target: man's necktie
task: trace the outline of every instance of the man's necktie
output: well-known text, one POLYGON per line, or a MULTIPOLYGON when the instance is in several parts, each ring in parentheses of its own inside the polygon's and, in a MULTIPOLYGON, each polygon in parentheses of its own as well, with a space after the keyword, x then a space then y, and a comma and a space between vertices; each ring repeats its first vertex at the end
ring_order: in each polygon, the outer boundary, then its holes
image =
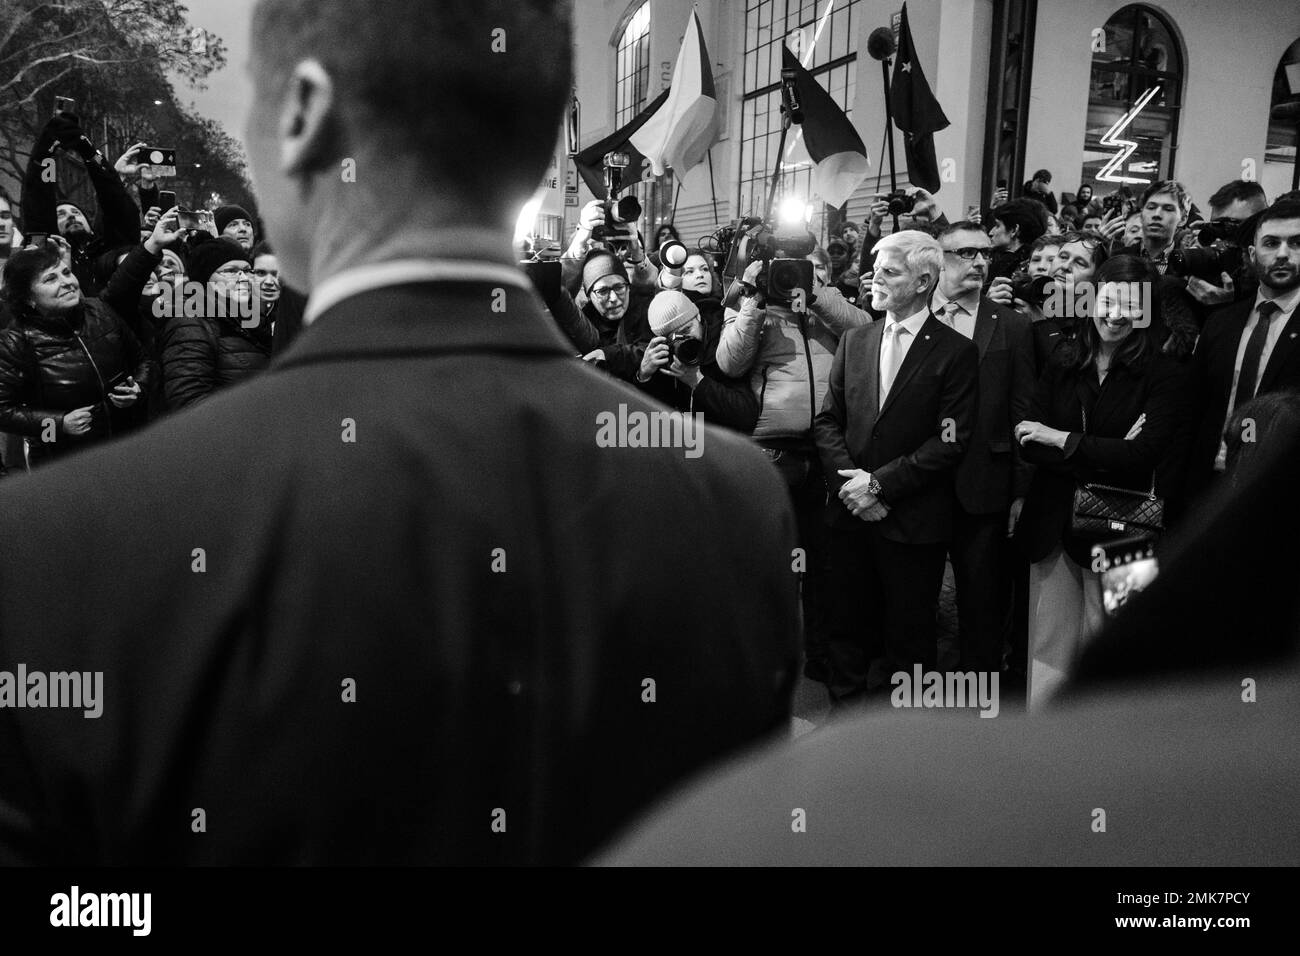
POLYGON ((1274 301, 1263 301, 1258 308, 1258 320, 1248 340, 1238 379, 1233 410, 1253 398, 1258 385, 1261 360, 1272 320, 1281 309, 1274 301))
POLYGON ((885 336, 882 348, 882 371, 880 401, 882 406, 889 393, 903 360, 902 337, 908 330, 900 323, 891 323, 885 330, 885 336))

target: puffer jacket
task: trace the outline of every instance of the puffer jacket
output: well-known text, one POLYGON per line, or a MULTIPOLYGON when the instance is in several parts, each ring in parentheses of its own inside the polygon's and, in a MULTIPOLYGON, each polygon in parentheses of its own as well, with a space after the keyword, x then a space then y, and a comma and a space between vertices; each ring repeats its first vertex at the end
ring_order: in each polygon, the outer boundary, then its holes
POLYGON ((28 437, 32 464, 49 461, 131 429, 135 420, 134 408, 118 409, 107 400, 112 386, 131 374, 146 395, 158 371, 120 314, 103 300, 88 299, 65 317, 49 318, 25 315, 12 322, 0 335, 0 430, 28 437), (91 431, 77 437, 64 432, 63 415, 85 406, 94 406, 91 431), (47 419, 55 421, 54 441, 45 441, 47 419))
POLYGON ((738 310, 729 308, 716 351, 717 366, 725 375, 736 377, 747 375, 760 407, 753 437, 756 441, 810 438, 814 419, 826 395, 831 367, 841 334, 851 328, 870 323, 871 316, 846 302, 838 290, 832 287, 819 291, 807 314, 794 313, 787 306, 772 304, 761 310, 756 299, 742 299, 738 310))
POLYGON ((166 408, 173 411, 193 405, 220 390, 250 377, 268 366, 272 349, 272 332, 269 323, 259 323, 256 327, 243 328, 238 317, 223 317, 195 316, 174 316, 167 321, 162 337, 163 378, 166 408))

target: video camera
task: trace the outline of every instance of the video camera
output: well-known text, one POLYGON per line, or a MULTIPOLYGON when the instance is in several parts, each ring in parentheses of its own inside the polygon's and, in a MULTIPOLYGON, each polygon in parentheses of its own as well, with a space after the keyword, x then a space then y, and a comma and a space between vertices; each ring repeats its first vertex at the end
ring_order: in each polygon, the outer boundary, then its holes
POLYGON ((1030 305, 1041 309, 1049 295, 1054 283, 1053 277, 1046 275, 1030 277, 1025 271, 1021 270, 1011 275, 1011 291, 1014 296, 1030 305))
POLYGON ((611 152, 604 155, 603 162, 607 198, 603 202, 606 220, 592 229, 592 239, 601 242, 622 239, 625 227, 638 221, 642 214, 642 207, 635 196, 616 197, 622 186, 622 171, 630 165, 630 158, 627 153, 611 152))
POLYGON ((733 228, 734 240, 727 257, 727 266, 723 273, 729 278, 739 279, 750 264, 761 261, 764 265, 758 276, 756 285, 770 303, 806 306, 812 299, 814 264, 806 258, 816 247, 816 238, 806 232, 786 235, 778 234, 763 220, 751 217, 739 221, 733 228))
POLYGON ((1198 277, 1216 286, 1222 282, 1222 274, 1227 273, 1235 279, 1244 269, 1246 260, 1240 239, 1241 225, 1234 221, 1213 221, 1202 224, 1196 234, 1200 248, 1179 248, 1171 252, 1168 258, 1167 273, 1181 278, 1198 277))

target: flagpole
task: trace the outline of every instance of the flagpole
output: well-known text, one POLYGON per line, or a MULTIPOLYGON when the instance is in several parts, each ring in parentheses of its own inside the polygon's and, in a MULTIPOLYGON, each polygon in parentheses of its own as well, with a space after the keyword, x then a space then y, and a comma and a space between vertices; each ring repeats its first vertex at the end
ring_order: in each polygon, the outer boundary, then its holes
POLYGON ((714 220, 714 227, 716 228, 718 224, 718 219, 716 197, 716 190, 714 180, 714 174, 711 153, 711 145, 706 154, 708 159, 710 178, 711 197, 714 220))
MULTIPOLYGON (((890 91, 890 75, 891 57, 885 57, 881 62, 886 114, 886 134, 888 146, 890 181, 891 193, 897 192, 892 110, 890 91)), ((899 231, 899 215, 893 214, 893 231, 899 231)))
POLYGON ((683 184, 682 180, 679 178, 677 182, 677 188, 675 193, 670 221, 675 225, 676 210, 683 184))

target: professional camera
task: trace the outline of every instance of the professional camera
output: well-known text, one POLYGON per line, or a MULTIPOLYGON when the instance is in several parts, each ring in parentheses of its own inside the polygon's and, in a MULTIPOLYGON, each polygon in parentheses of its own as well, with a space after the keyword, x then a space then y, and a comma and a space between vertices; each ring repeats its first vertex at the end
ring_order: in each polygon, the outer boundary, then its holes
POLYGON ((751 263, 761 261, 764 266, 757 279, 757 285, 769 303, 791 304, 801 299, 803 303, 811 302, 814 276, 813 263, 805 258, 816 248, 816 238, 807 232, 780 236, 761 220, 742 220, 736 230, 737 238, 729 256, 726 275, 732 278, 739 278, 751 263))
POLYGON ((667 344, 670 360, 676 358, 682 365, 689 366, 699 365, 703 357, 704 343, 700 339, 685 333, 675 333, 668 337, 667 344))
POLYGON ((592 229, 592 239, 598 241, 608 241, 611 237, 622 238, 627 225, 636 223, 642 215, 642 207, 635 196, 615 197, 622 187, 622 171, 630 165, 630 157, 627 153, 611 152, 604 155, 603 162, 607 198, 604 200, 605 222, 592 229))
POLYGON ((916 197, 908 194, 902 190, 897 190, 887 194, 885 198, 888 203, 888 211, 890 216, 899 216, 910 213, 914 210, 916 203, 916 197))
POLYGON ((1054 284, 1052 277, 1047 275, 1031 277, 1021 270, 1011 276, 1011 291, 1014 296, 1032 306, 1040 308, 1046 300, 1054 284))
POLYGON ((1243 271, 1245 264, 1245 257, 1239 241, 1240 225, 1233 222, 1210 222, 1202 225, 1196 234, 1201 248, 1179 248, 1171 252, 1168 258, 1167 274, 1184 278, 1196 276, 1216 286, 1221 283, 1223 272, 1235 277, 1243 271))

